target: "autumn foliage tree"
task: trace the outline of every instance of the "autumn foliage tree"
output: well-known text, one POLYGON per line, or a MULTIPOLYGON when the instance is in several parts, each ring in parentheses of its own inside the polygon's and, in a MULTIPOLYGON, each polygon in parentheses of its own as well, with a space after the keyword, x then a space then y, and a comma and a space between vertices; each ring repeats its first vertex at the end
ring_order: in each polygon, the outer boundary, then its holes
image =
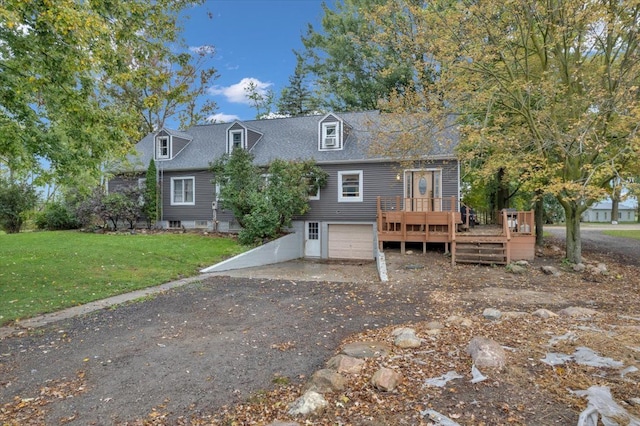
MULTIPOLYGON (((606 188, 615 176, 625 179, 637 171, 640 143, 638 128, 640 121, 640 51, 639 47, 640 1, 576 0, 552 0, 541 2, 519 0, 441 1, 395 0, 387 2, 372 2, 362 12, 371 24, 382 30, 387 24, 388 10, 400 10, 411 31, 372 31, 371 41, 385 51, 401 54, 409 52, 414 55, 412 83, 396 89, 378 103, 381 109, 403 117, 395 122, 395 133, 409 135, 385 141, 387 150, 401 154, 433 150, 434 140, 423 129, 429 126, 445 128, 452 116, 460 127, 460 154, 465 167, 474 166, 478 176, 492 176, 499 171, 507 179, 517 179, 520 189, 536 195, 553 194, 565 210, 567 259, 572 262, 581 262, 580 216, 590 205, 606 195, 606 188)), ((394 68, 388 67, 385 73, 392 73, 394 68)))

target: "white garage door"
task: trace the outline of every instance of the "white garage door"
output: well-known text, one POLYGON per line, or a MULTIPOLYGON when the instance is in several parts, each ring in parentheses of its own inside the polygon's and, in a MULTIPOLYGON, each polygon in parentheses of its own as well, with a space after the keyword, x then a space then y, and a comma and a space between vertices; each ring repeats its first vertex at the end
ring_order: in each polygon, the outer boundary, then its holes
POLYGON ((373 259, 373 225, 328 224, 328 257, 339 259, 373 259))

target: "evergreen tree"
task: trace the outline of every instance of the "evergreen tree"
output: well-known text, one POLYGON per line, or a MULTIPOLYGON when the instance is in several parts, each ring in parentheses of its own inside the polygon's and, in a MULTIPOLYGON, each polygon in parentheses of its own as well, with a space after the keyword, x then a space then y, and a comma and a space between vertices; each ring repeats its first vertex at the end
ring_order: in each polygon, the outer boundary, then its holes
POLYGON ((159 209, 157 185, 157 172, 154 159, 151 159, 146 174, 144 193, 144 199, 143 212, 146 217, 148 227, 154 226, 159 216, 159 209))
POLYGON ((277 104, 278 112, 288 116, 302 116, 312 114, 319 110, 319 100, 313 96, 312 92, 308 87, 305 80, 305 74, 303 68, 302 63, 298 62, 295 69, 294 75, 289 77, 289 86, 283 88, 277 104))

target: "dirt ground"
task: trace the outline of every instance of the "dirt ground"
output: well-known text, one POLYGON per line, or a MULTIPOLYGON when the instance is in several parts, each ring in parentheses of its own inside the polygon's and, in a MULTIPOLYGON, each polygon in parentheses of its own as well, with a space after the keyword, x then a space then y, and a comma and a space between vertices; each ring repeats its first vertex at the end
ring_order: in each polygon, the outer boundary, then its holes
MULTIPOLYGON (((363 340, 391 341, 391 331, 399 325, 411 325, 425 341, 419 349, 395 350, 388 358, 368 360, 363 374, 350 376, 346 390, 325 396, 331 405, 322 415, 306 419, 312 424, 349 424, 358 425, 431 424, 421 413, 430 407, 463 425, 525 424, 530 425, 575 424, 587 401, 571 392, 595 385, 609 386, 615 400, 631 414, 640 417, 638 372, 620 373, 619 369, 583 366, 573 363, 553 367, 540 361, 549 351, 570 354, 578 347, 587 347, 628 367, 640 367, 640 271, 637 265, 616 262, 621 258, 591 245, 584 253, 588 261, 607 263, 606 276, 574 272, 562 261, 563 253, 552 248, 562 241, 552 241, 524 274, 513 274, 498 266, 450 265, 450 259, 437 247, 423 254, 419 248, 403 256, 396 250, 386 250, 390 281, 382 284, 371 275, 373 264, 346 265, 358 279, 348 282, 302 281, 295 277, 271 279, 221 276, 213 277, 142 300, 95 312, 0 340, 0 424, 264 424, 277 419, 305 423, 305 419, 289 417, 286 406, 301 394, 305 381, 347 342, 363 340), (465 349, 474 336, 490 337, 509 349, 506 369, 487 373, 489 380, 471 384, 471 360, 465 349), (371 372, 382 365, 402 371, 405 380, 395 392, 375 391, 368 381, 371 372), (570 306, 588 307, 600 313, 589 317, 560 317, 544 319, 528 315, 541 307, 555 312, 570 306), (490 322, 481 316, 486 307, 529 314, 490 322), (454 370, 463 376, 441 388, 425 386, 425 380, 454 370), (562 270, 560 277, 542 274, 541 265, 554 265, 562 270), (429 322, 436 321, 445 326, 438 335, 429 335, 429 322), (470 319, 472 325, 465 327, 448 320, 454 315, 470 319)), ((630 258, 639 259, 640 253, 627 253, 630 258)))

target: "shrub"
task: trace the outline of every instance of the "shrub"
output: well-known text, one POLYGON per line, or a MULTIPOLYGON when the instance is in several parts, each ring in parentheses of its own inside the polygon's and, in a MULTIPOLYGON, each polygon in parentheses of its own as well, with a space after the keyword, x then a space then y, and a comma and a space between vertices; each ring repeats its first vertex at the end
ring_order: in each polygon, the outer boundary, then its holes
POLYGON ((38 197, 34 188, 32 185, 15 183, 0 179, 0 228, 8 233, 19 233, 27 214, 35 207, 38 197))
POLYGON ((58 202, 53 202, 47 204, 43 210, 36 215, 35 222, 38 229, 57 230, 76 229, 80 225, 74 213, 66 204, 58 202))

